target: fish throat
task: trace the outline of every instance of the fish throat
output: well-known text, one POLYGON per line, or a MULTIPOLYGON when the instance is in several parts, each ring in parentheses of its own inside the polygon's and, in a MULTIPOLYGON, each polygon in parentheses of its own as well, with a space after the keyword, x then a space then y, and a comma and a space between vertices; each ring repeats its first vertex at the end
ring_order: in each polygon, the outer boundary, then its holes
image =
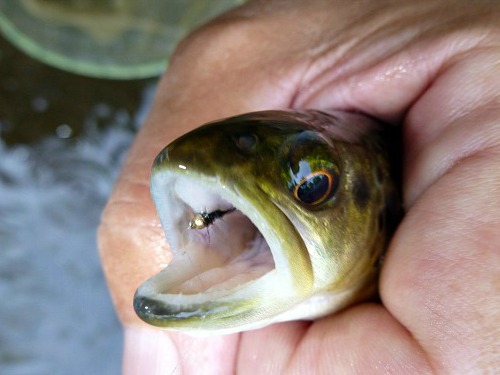
MULTIPOLYGON (((234 290, 264 275, 275 268, 274 261, 268 244, 261 232, 244 213, 225 197, 221 196, 216 188, 207 189, 206 185, 193 178, 171 176, 164 185, 175 188, 165 196, 164 202, 171 217, 162 219, 164 227, 169 228, 166 232, 173 254, 172 263, 162 272, 170 275, 169 282, 163 283, 160 292, 166 295, 182 295, 184 299, 191 295, 194 301, 199 300, 201 293, 226 292, 234 290)), ((170 302, 176 302, 174 297, 170 302)))

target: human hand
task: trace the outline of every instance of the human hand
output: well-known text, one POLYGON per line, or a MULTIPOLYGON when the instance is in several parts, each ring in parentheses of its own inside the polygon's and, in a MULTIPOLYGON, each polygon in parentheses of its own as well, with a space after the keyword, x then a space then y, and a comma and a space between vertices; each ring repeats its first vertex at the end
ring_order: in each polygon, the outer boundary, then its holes
POLYGON ((191 35, 179 47, 158 89, 152 112, 136 140, 105 211, 98 235, 103 264, 118 312, 125 327, 124 373, 189 373, 204 374, 247 373, 449 373, 493 373, 500 368, 500 182, 500 4, 496 1, 469 2, 451 1, 338 1, 251 1, 191 35), (166 265, 171 257, 149 195, 149 170, 155 156, 169 141, 206 122, 254 110, 300 108, 356 110, 404 128, 404 204, 407 212, 387 252, 380 281, 381 304, 361 304, 314 322, 289 322, 235 335, 196 338, 148 327, 135 316, 131 303, 135 288, 166 265))

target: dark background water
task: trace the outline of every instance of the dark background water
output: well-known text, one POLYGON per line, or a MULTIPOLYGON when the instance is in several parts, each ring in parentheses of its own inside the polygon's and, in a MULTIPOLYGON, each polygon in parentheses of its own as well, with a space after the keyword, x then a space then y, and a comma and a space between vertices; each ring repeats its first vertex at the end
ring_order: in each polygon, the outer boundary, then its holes
POLYGON ((118 81, 93 79, 63 72, 38 63, 24 55, 0 38, 0 351, 0 374, 119 374, 121 370, 122 332, 111 303, 99 263, 96 245, 96 230, 101 212, 131 141, 148 108, 156 80, 118 81))

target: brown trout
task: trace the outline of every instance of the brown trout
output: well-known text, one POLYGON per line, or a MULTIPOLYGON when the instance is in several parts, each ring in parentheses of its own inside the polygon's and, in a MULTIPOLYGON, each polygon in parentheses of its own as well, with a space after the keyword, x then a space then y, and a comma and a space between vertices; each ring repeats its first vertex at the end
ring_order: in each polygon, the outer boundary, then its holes
POLYGON ((301 111, 264 111, 241 115, 205 125, 172 142, 156 157, 151 174, 151 193, 168 242, 173 253, 173 260, 164 270, 140 286, 134 298, 134 308, 141 319, 156 326, 193 333, 208 331, 228 333, 257 328, 281 321, 318 318, 375 295, 381 260, 392 231, 391 221, 398 212, 398 192, 391 173, 386 145, 380 135, 381 125, 363 115, 341 112, 301 111))

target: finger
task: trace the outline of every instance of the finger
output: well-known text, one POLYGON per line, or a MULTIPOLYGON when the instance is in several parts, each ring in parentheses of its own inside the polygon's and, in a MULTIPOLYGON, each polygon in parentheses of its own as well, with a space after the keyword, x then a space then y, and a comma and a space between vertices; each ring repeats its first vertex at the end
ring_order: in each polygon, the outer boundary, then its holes
POLYGON ((178 374, 195 374, 199 375, 218 374, 222 375, 234 373, 234 360, 238 346, 239 335, 204 337, 194 338, 180 334, 171 333, 152 327, 130 325, 125 328, 125 341, 123 371, 124 375, 146 374, 151 375, 178 374))
POLYGON ((500 286, 498 269, 500 265, 500 167, 500 109, 499 105, 500 69, 498 64, 500 53, 499 48, 471 54, 451 64, 434 82, 413 107, 407 118, 406 141, 408 152, 406 186, 407 202, 412 202, 412 207, 399 230, 387 259, 382 280, 382 297, 391 311, 412 333, 429 354, 436 369, 444 372, 457 373, 493 372, 500 364, 500 286))
POLYGON ((382 306, 373 304, 364 304, 314 322, 297 322, 275 325, 265 329, 248 332, 241 340, 237 371, 242 374, 307 374, 411 374, 427 374, 431 372, 422 349, 416 344, 408 331, 395 320, 382 306))
POLYGON ((328 42, 319 53, 311 54, 309 68, 304 72, 303 83, 293 102, 293 106, 300 107, 327 108, 331 107, 362 112, 392 123, 401 122, 411 106, 430 85, 443 67, 457 57, 474 50, 496 45, 499 35, 493 30, 498 30, 498 4, 486 1, 480 4, 447 1, 403 2, 390 3, 380 1, 371 7, 366 6, 353 16, 352 22, 344 26, 340 35, 349 34, 351 38, 340 38, 335 28, 327 36, 328 42), (361 33, 359 24, 363 25, 361 33))

